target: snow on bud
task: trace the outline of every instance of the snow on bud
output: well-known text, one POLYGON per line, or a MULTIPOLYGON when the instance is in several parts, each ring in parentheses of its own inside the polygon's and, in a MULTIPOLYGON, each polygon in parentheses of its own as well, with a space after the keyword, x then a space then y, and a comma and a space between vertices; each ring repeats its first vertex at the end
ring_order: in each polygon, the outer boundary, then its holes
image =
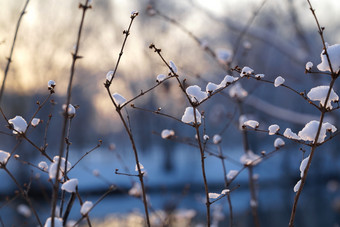
POLYGON ((260 79, 264 78, 265 75, 263 74, 257 74, 256 73, 255 78, 260 79))
POLYGON ((221 194, 224 195, 230 192, 230 190, 229 189, 225 189, 221 191, 221 194))
POLYGON ((76 188, 78 184, 78 179, 74 178, 72 179, 71 179, 62 184, 61 189, 66 191, 70 193, 74 193, 76 192, 76 188))
POLYGON ((176 73, 178 72, 178 70, 174 62, 172 61, 170 61, 169 64, 173 72, 176 73))
POLYGON ((268 129, 269 131, 269 135, 273 135, 277 133, 280 129, 280 127, 276 124, 272 124, 274 125, 270 125, 268 129))
POLYGON ((236 175, 237 177, 238 171, 236 170, 230 170, 227 175, 227 179, 230 180, 234 178, 236 175))
POLYGON ((233 98, 237 98, 241 99, 246 97, 248 94, 248 92, 242 88, 241 84, 238 83, 234 85, 229 89, 229 96, 233 98))
POLYGON ((161 136, 163 139, 168 139, 174 136, 175 134, 175 132, 173 130, 165 129, 163 131, 162 129, 161 136))
POLYGON ((242 131, 244 123, 249 120, 248 119, 246 116, 247 115, 241 115, 239 118, 239 127, 242 131))
POLYGON ((300 174, 301 178, 303 177, 305 169, 309 160, 310 156, 309 156, 304 159, 302 161, 300 165, 300 169, 299 167, 300 170, 300 174))
POLYGON ((138 16, 139 12, 137 11, 132 11, 131 14, 131 18, 133 18, 137 16, 138 16))
POLYGON ((219 134, 215 134, 213 137, 213 142, 214 144, 218 144, 221 143, 222 139, 222 138, 219 134))
POLYGON ((48 89, 50 90, 54 89, 55 85, 56 87, 56 82, 53 80, 49 80, 48 83, 48 89))
MULTIPOLYGON (((76 111, 75 107, 71 104, 69 104, 67 111, 69 117, 72 118, 75 116, 76 112, 76 111)), ((64 105, 62 107, 65 112, 66 112, 66 104, 62 104, 64 105)))
POLYGON ((217 58, 220 63, 225 64, 230 62, 232 58, 232 52, 230 50, 224 49, 218 49, 216 54, 217 58))
MULTIPOLYGON (((299 131, 298 135, 302 140, 306 141, 310 141, 314 142, 318 129, 319 125, 319 121, 313 120, 308 123, 305 126, 301 131, 299 131)), ((322 143, 325 139, 327 135, 326 136, 327 131, 331 131, 333 134, 337 129, 337 128, 331 124, 327 122, 325 122, 324 124, 323 122, 319 135, 317 143, 322 143)))
POLYGON ((159 74, 157 77, 156 82, 160 83, 161 82, 167 78, 167 76, 163 74, 159 74))
POLYGON ((34 128, 35 127, 40 123, 40 119, 38 118, 33 118, 31 122, 31 124, 34 128))
POLYGON ((259 122, 258 122, 254 120, 248 120, 242 124, 244 125, 242 126, 247 126, 253 128, 258 128, 259 126, 259 122))
POLYGON ((305 69, 308 71, 310 71, 312 69, 313 65, 313 63, 309 61, 309 62, 306 63, 305 69))
POLYGON ((219 85, 218 84, 219 88, 225 87, 230 84, 239 79, 237 77, 229 76, 231 75, 226 75, 219 85))
POLYGON ((200 124, 201 122, 201 115, 197 109, 195 109, 196 115, 196 123, 195 120, 194 108, 192 107, 187 107, 185 110, 185 111, 182 117, 181 121, 185 123, 195 123, 200 124))
POLYGON ((275 79, 274 84, 274 86, 277 87, 281 85, 285 82, 285 79, 283 77, 279 76, 275 79))
MULTIPOLYGON (((313 101, 319 101, 321 106, 324 106, 328 92, 329 88, 329 86, 318 86, 313 88, 308 92, 307 97, 313 101)), ((330 93, 330 95, 328 101, 326 105, 326 108, 332 109, 333 108, 331 102, 338 102, 339 100, 339 98, 337 94, 335 93, 333 89, 332 89, 330 93)))
POLYGON ((202 91, 200 87, 197 85, 192 85, 194 86, 189 86, 186 90, 186 92, 191 99, 192 102, 200 102, 208 97, 207 93, 202 91))
POLYGON ((252 74, 254 71, 253 69, 247 66, 243 67, 243 68, 240 74, 240 77, 248 76, 252 74))
POLYGON ((111 80, 113 76, 114 71, 113 73, 113 71, 109 71, 106 75, 106 79, 107 81, 111 81, 111 80))
MULTIPOLYGON (((63 219, 61 218, 55 217, 54 220, 54 227, 63 227, 63 219)), ((52 221, 51 219, 53 218, 49 217, 46 221, 44 227, 51 227, 52 225, 52 221)))
MULTIPOLYGON (((55 179, 57 174, 57 168, 59 160, 59 156, 55 156, 53 159, 53 163, 50 165, 49 170, 49 178, 51 179, 55 179)), ((65 163, 66 165, 66 170, 67 171, 71 168, 71 164, 68 160, 67 163, 67 165, 66 163, 66 159, 63 157, 62 156, 60 163, 59 178, 58 176, 59 181, 62 177, 65 169, 65 163)))
POLYGON ((277 138, 274 142, 274 147, 277 148, 283 147, 285 144, 285 143, 281 138, 277 138))
POLYGON ((301 185, 301 179, 295 184, 297 185, 295 185, 293 190, 295 191, 293 192, 297 192, 299 189, 301 185))
POLYGON ((91 209, 92 209, 93 205, 94 204, 90 201, 85 201, 81 207, 80 212, 83 216, 86 216, 91 209))
MULTIPOLYGON (((140 162, 139 164, 140 170, 145 170, 144 169, 144 167, 140 162)), ((135 167, 135 171, 138 172, 138 167, 136 163, 135 167)), ((144 171, 142 171, 142 172, 143 172, 144 171)))
POLYGON ((17 206, 17 212, 27 218, 29 218, 32 214, 31 210, 28 206, 24 204, 21 204, 17 206))
POLYGON ((3 164, 7 163, 8 158, 10 157, 10 153, 6 152, 2 150, 0 150, 0 164, 5 165, 3 164))
MULTIPOLYGON (((333 69, 335 73, 338 73, 340 69, 340 44, 337 44, 328 46, 328 43, 327 45, 327 52, 333 69)), ((329 65, 329 63, 326 55, 325 54, 325 50, 323 50, 321 54, 321 60, 322 62, 316 67, 321 71, 329 71, 331 72, 329 65)))
POLYGON ((206 87, 206 92, 211 94, 213 92, 217 90, 218 88, 219 90, 219 86, 217 84, 210 82, 209 82, 206 87))
POLYGON ((207 141, 208 140, 211 138, 207 135, 204 135, 203 138, 203 140, 207 141))
POLYGON ((38 165, 38 167, 44 171, 47 171, 48 169, 48 165, 45 161, 41 161, 38 165))
POLYGON ((287 138, 292 139, 299 140, 301 139, 296 133, 292 132, 293 131, 289 128, 285 128, 287 129, 285 130, 283 135, 287 138))
POLYGON ((132 185, 134 186, 128 191, 128 193, 130 196, 139 197, 142 195, 142 189, 140 183, 136 182, 132 185))
POLYGON ((256 165, 262 161, 259 155, 255 154, 250 150, 249 149, 246 153, 241 156, 240 161, 242 164, 247 165, 251 165, 255 166, 256 165))
POLYGON ((217 199, 220 195, 221 194, 215 193, 208 193, 209 198, 212 199, 217 199))
POLYGON ((17 116, 7 121, 14 127, 13 134, 18 134, 18 133, 20 134, 25 132, 27 127, 27 123, 25 119, 24 118, 20 116, 17 116))
POLYGON ((126 99, 121 95, 117 93, 113 93, 115 94, 112 94, 114 100, 118 106, 119 106, 123 105, 126 101, 126 99))

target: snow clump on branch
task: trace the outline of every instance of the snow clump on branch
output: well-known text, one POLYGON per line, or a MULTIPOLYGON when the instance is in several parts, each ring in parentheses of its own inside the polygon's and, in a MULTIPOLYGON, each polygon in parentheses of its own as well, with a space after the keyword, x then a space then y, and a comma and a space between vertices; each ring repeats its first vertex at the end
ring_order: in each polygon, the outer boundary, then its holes
MULTIPOLYGON (((307 97, 313 101, 319 101, 321 106, 323 106, 325 103, 327 95, 329 90, 329 86, 318 86, 313 88, 308 92, 307 97)), ((334 102, 338 102, 339 100, 339 96, 335 93, 333 89, 331 89, 330 95, 326 105, 326 108, 332 109, 333 108, 331 104, 332 100, 334 102)))
MULTIPOLYGON (((340 69, 340 44, 338 44, 330 45, 326 44, 327 51, 331 65, 332 68, 335 73, 338 73, 340 69)), ((321 63, 316 67, 321 71, 331 71, 327 57, 325 54, 325 50, 324 49, 321 53, 321 63)))

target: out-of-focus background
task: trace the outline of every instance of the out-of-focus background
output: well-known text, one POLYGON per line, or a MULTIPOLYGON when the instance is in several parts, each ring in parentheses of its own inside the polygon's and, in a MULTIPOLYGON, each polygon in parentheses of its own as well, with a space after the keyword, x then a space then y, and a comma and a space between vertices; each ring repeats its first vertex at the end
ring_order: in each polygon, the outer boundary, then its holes
MULTIPOLYGON (((94 0, 86 16, 84 29, 80 47, 80 55, 84 57, 77 62, 71 103, 79 106, 71 131, 72 151, 71 162, 75 162, 102 139, 103 146, 87 157, 71 174, 79 179, 79 189, 94 201, 110 182, 126 190, 131 187, 131 177, 114 175, 114 170, 127 168, 134 172, 134 161, 128 138, 125 133, 104 88, 105 74, 115 66, 124 36, 123 31, 129 24, 131 11, 138 10, 139 14, 133 25, 112 89, 129 99, 155 84, 157 75, 168 73, 168 69, 154 52, 148 48, 150 42, 162 49, 163 56, 177 65, 181 77, 189 85, 197 84, 204 90, 207 82, 219 83, 227 73, 204 49, 205 44, 217 54, 231 52, 233 60, 231 66, 248 66, 272 81, 279 75, 286 79, 285 83, 300 91, 308 91, 314 86, 327 84, 330 79, 323 75, 304 73, 307 60, 319 65, 322 45, 313 16, 306 1, 302 0, 267 1, 257 0, 204 1, 200 0, 178 1, 94 0), (179 27, 148 8, 149 4, 163 14, 179 22, 179 27), (199 45, 181 26, 191 32, 204 45, 199 45)), ((41 143, 49 113, 53 116, 48 132, 48 153, 53 154, 58 150, 60 138, 61 107, 64 102, 71 62, 71 53, 74 47, 81 14, 77 1, 60 0, 30 1, 21 25, 2 103, 3 110, 9 118, 20 115, 28 120, 36 109, 35 103, 48 95, 47 84, 49 80, 56 80, 55 106, 48 105, 41 110, 38 117, 45 121, 29 135, 36 143, 41 143)), ((148 172, 146 183, 150 193, 150 199, 154 208, 163 210, 178 208, 194 211, 194 223, 200 222, 199 214, 204 212, 203 189, 198 149, 188 145, 161 139, 159 133, 166 128, 173 129, 179 138, 194 138, 195 132, 190 128, 172 120, 145 112, 127 108, 131 121, 131 126, 141 154, 141 161, 148 172)), ((311 174, 299 206, 297 226, 335 226, 340 224, 339 157, 339 144, 337 136, 330 144, 321 146, 313 163, 311 174)), ((293 195, 293 187, 299 177, 299 166, 303 150, 308 148, 287 141, 287 147, 254 169, 259 176, 258 185, 259 209, 263 226, 287 226, 293 195)), ((285 89, 250 80, 244 80, 240 82, 250 95, 244 101, 243 108, 248 117, 259 121, 263 129, 274 123, 279 124, 282 130, 289 126, 296 133, 311 119, 318 119, 319 113, 301 98, 285 89)), ((200 110, 205 112, 207 134, 211 137, 231 122, 222 135, 223 152, 238 161, 242 153, 242 138, 238 128, 239 111, 236 104, 228 95, 228 88, 225 93, 216 97, 203 105, 200 110)), ((175 83, 167 82, 152 92, 135 101, 134 105, 154 110, 161 107, 164 112, 180 118, 188 104, 175 83)), ((2 80, 18 18, 25 1, 21 0, 0 0, 0 80, 2 80)), ((325 39, 331 45, 340 42, 340 17, 338 0, 311 1, 321 24, 325 29, 325 39)), ((111 213, 126 214, 139 210, 143 213, 141 201, 119 194, 110 197, 93 210, 93 216, 98 218, 112 217, 111 213)), ((242 185, 231 197, 235 209, 235 222, 242 226, 251 226, 247 174, 243 172, 234 183, 242 185)), ((208 184, 217 192, 223 188, 222 168, 218 159, 208 156, 207 161, 208 184)), ((273 150, 274 138, 262 133, 249 133, 250 147, 256 153, 273 150)), ((16 201, 0 208, 0 215, 6 224, 17 224, 16 201)), ((28 143, 23 143, 17 150, 22 158, 36 164, 43 159, 28 143)), ((12 160, 12 168, 23 182, 36 175, 37 171, 12 160)), ((9 178, 0 172, 1 181, 0 188, 2 201, 16 189, 9 178)), ((0 133, 0 149, 11 151, 17 139, 0 133)), ((327 120, 337 126, 339 114, 335 112, 328 116, 327 120)), ((0 118, 0 131, 7 132, 5 120, 0 118)), ((242 168, 229 160, 227 170, 242 168)), ((220 201, 224 214, 228 211, 226 201, 220 201)), ((42 173, 39 182, 45 183, 47 177, 42 173)), ((41 206, 49 207, 47 198, 41 206)), ((226 216, 221 225, 228 222, 226 216)), ((340 87, 335 83, 335 92, 340 87)), ((40 188, 36 182, 34 189, 40 188)), ((80 216, 75 212, 72 217, 80 216)), ((44 189, 50 189, 46 183, 44 189)))

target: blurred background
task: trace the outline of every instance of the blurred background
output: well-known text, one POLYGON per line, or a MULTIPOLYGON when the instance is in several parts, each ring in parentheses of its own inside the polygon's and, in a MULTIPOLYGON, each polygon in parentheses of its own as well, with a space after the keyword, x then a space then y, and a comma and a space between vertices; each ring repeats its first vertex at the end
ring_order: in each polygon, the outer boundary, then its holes
MULTIPOLYGON (((148 48, 151 42, 161 49, 166 61, 172 60, 178 68, 181 79, 186 79, 187 86, 197 84, 204 90, 208 82, 220 83, 227 73, 238 77, 227 67, 221 67, 222 55, 230 55, 228 66, 248 66, 272 81, 278 76, 284 77, 287 84, 300 92, 309 91, 312 87, 329 84, 330 78, 323 75, 304 73, 306 61, 313 61, 315 70, 320 61, 322 45, 313 16, 306 1, 238 0, 223 1, 219 0, 208 1, 196 0, 183 1, 111 0, 93 0, 92 9, 87 12, 79 53, 83 58, 77 62, 71 103, 79 106, 71 131, 71 163, 75 163, 82 155, 97 145, 99 139, 103 140, 103 145, 84 159, 70 174, 79 179, 79 189, 86 197, 95 201, 107 188, 109 184, 116 184, 121 190, 100 203, 93 211, 93 217, 101 219, 119 216, 123 218, 136 212, 143 213, 142 202, 125 194, 135 179, 114 174, 115 169, 134 171, 134 159, 128 138, 104 88, 105 74, 114 68, 124 38, 123 31, 129 25, 131 12, 138 9, 139 15, 133 24, 116 77, 113 81, 112 90, 129 99, 156 84, 157 74, 168 74, 168 69, 154 52, 148 48), (213 58, 204 47, 209 47, 218 58, 213 58)), ((48 131, 48 153, 52 155, 58 152, 61 132, 61 107, 64 103, 71 63, 71 53, 74 48, 81 12, 78 8, 79 1, 54 0, 30 1, 22 21, 2 102, 3 110, 8 119, 20 115, 28 121, 37 108, 36 103, 48 95, 47 83, 50 79, 56 81, 55 105, 47 105, 37 114, 44 122, 30 132, 30 139, 43 146, 43 136, 49 113, 53 116, 48 131)), ((154 210, 171 210, 182 209, 182 213, 193 225, 204 222, 203 188, 201 175, 199 149, 187 144, 194 141, 195 132, 192 128, 170 119, 127 107, 131 125, 141 156, 141 160, 148 173, 146 183, 154 210), (174 129, 177 141, 164 140, 160 136, 162 129, 174 129)), ((261 222, 265 226, 287 226, 294 194, 293 188, 299 177, 299 167, 303 154, 300 150, 309 152, 308 148, 286 141, 287 147, 253 169, 258 176, 257 184, 261 222)), ((308 181, 300 202, 297 217, 297 226, 336 226, 340 225, 339 156, 339 141, 337 137, 328 144, 322 146, 316 154, 308 181)), ((318 119, 320 113, 301 98, 283 88, 252 80, 241 80, 242 87, 249 93, 242 103, 243 112, 250 119, 259 120, 261 130, 275 123, 280 125, 282 133, 287 126, 297 133, 310 119, 318 119)), ((206 135, 222 134, 222 151, 231 158, 226 161, 227 169, 241 169, 242 165, 236 164, 243 153, 242 138, 238 125, 240 111, 236 102, 230 98, 227 89, 223 93, 214 97, 199 108, 205 115, 206 135)), ((161 107, 163 112, 180 119, 188 104, 175 82, 171 81, 133 102, 137 106, 152 110, 161 107)), ((18 18, 25 1, 19 0, 0 0, 0 80, 2 80, 18 18)), ((325 29, 325 40, 332 45, 340 42, 340 17, 338 0, 311 1, 321 24, 325 29)), ((243 172, 234 182, 241 187, 231 194, 237 226, 253 226, 250 210, 247 172, 243 172)), ((11 195, 16 188, 5 174, 0 172, 1 181, 0 188, 2 202, 0 216, 5 224, 21 225, 33 221, 33 217, 17 220, 17 206, 23 202, 18 199, 10 203, 6 203, 6 196, 11 195)), ((22 183, 34 177, 32 195, 37 201, 41 192, 50 190, 46 174, 12 159, 10 167, 22 183)), ((222 167, 218 159, 208 155, 206 160, 209 187, 212 192, 219 192, 224 188, 222 167)), ((272 151, 275 138, 264 133, 249 132, 249 144, 253 152, 272 151)), ((27 143, 22 143, 16 150, 22 159, 36 164, 44 159, 27 143)), ((223 227, 228 221, 227 202, 223 200, 216 205, 215 218, 223 227), (225 217, 219 219, 219 205, 225 217)), ((10 152, 16 143, 17 138, 0 133, 0 149, 10 152)), ((337 126, 339 115, 337 111, 328 115, 327 121, 337 126)), ((39 205, 47 210, 42 216, 48 216, 49 201, 47 197, 39 205)), ((5 120, 0 118, 0 131, 9 133, 5 120)), ((79 215, 76 208, 71 218, 77 219, 79 215)), ((216 151, 217 147, 209 143, 209 149, 216 151)), ((334 90, 338 91, 339 84, 335 84, 334 90)))

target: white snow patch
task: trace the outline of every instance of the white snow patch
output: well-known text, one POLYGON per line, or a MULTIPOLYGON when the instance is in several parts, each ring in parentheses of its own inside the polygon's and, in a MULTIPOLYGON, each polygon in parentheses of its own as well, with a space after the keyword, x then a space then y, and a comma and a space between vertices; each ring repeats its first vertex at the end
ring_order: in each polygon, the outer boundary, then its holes
POLYGON ((302 161, 300 165, 300 173, 301 179, 303 177, 305 169, 309 160, 310 156, 309 156, 304 159, 302 161))
MULTIPOLYGON (((329 88, 329 86, 317 86, 319 87, 315 87, 310 90, 307 95, 309 99, 310 99, 313 101, 319 101, 321 106, 324 106, 329 88)), ((338 96, 334 91, 332 88, 327 104, 326 103, 326 108, 332 109, 333 108, 331 104, 332 101, 335 102, 339 101, 339 97, 338 96)))
POLYGON ((250 150, 249 149, 246 153, 241 156, 240 161, 242 164, 247 165, 251 165, 255 166, 256 165, 262 161, 259 155, 255 154, 250 150))
POLYGON ((113 93, 115 94, 112 94, 114 100, 118 106, 119 106, 123 105, 126 101, 126 100, 123 96, 118 93, 113 93))
MULTIPOLYGON (((75 116, 76 112, 76 111, 75 107, 71 104, 68 105, 68 109, 67 111, 70 118, 71 116, 71 118, 75 116)), ((63 110, 66 111, 66 104, 63 104, 62 107, 63 110)))
POLYGON ((277 133, 280 129, 280 127, 276 124, 272 124, 274 125, 270 125, 268 128, 269 132, 269 135, 273 135, 277 133))
POLYGON ((281 85, 285 82, 285 79, 283 77, 279 76, 275 79, 274 84, 274 86, 277 87, 281 85))
POLYGON ((38 118, 33 118, 31 122, 31 124, 34 128, 35 127, 40 123, 40 119, 38 118))
POLYGON ((25 204, 21 204, 17 206, 17 212, 27 218, 31 216, 32 213, 30 207, 29 207, 25 204))
POLYGON ((169 64, 175 74, 176 72, 177 74, 178 70, 174 62, 172 61, 170 61, 169 64))
POLYGON ((234 85, 229 89, 229 96, 233 98, 239 98, 241 99, 247 96, 248 94, 248 93, 244 88, 243 90, 242 86, 238 83, 234 85))
MULTIPOLYGON (((301 139, 305 141, 310 141, 314 142, 315 138, 319 125, 319 121, 313 120, 306 124, 305 126, 298 134, 301 139)), ((331 124, 327 122, 325 122, 324 124, 323 122, 320 132, 319 137, 317 142, 320 143, 321 143, 325 140, 327 131, 331 131, 333 134, 337 129, 337 128, 331 124)))
POLYGON ((72 179, 71 179, 62 184, 61 189, 66 191, 70 193, 72 193, 76 192, 76 188, 78 184, 78 179, 74 178, 72 179))
POLYGON ((163 139, 168 139, 175 135, 175 134, 174 130, 164 129, 163 131, 162 129, 161 136, 163 139))
POLYGON ((227 175, 227 179, 230 180, 234 178, 238 173, 238 171, 236 170, 230 170, 227 175))
POLYGON ((252 128, 258 128, 259 126, 259 122, 258 122, 254 120, 248 120, 244 122, 243 125, 244 126, 248 126, 252 128))
POLYGON ((217 199, 220 195, 221 194, 215 193, 208 193, 209 198, 212 199, 217 199))
POLYGON ((113 76, 114 71, 113 73, 113 71, 109 71, 106 75, 106 79, 107 81, 111 81, 111 80, 113 76))
POLYGON ((10 153, 6 152, 2 150, 0 150, 0 164, 5 164, 10 156, 10 153))
POLYGON ((91 209, 93 207, 93 203, 90 201, 85 201, 81 207, 80 212, 83 216, 87 215, 87 214, 91 209))
MULTIPOLYGON (((144 170, 144 166, 139 162, 139 164, 140 170, 144 170)), ((136 163, 135 167, 135 171, 138 172, 138 167, 136 163)))
MULTIPOLYGON (((63 219, 61 218, 55 217, 54 220, 54 227, 63 227, 63 219)), ((53 218, 49 217, 46 221, 44 227, 51 227, 52 225, 52 221, 51 219, 53 218)))
POLYGON ((240 77, 248 76, 252 74, 254 71, 253 69, 247 66, 243 67, 243 68, 240 74, 240 77))
POLYGON ((167 76, 163 74, 159 74, 157 77, 156 81, 159 82, 161 82, 167 78, 167 76))
POLYGON ((204 135, 203 138, 203 140, 207 141, 208 140, 211 138, 207 135, 204 135))
POLYGON ((39 168, 45 171, 49 170, 48 169, 48 165, 45 161, 41 161, 38 165, 39 168))
POLYGON ((20 116, 17 116, 7 121, 9 122, 9 123, 13 125, 14 128, 13 133, 14 134, 20 133, 24 133, 25 132, 27 127, 27 123, 25 119, 24 118, 20 116))
MULTIPOLYGON (((336 44, 329 46, 327 44, 327 53, 328 53, 332 68, 335 73, 338 73, 340 69, 340 44, 336 44)), ((321 63, 316 67, 321 71, 331 71, 329 65, 327 58, 327 56, 323 53, 325 53, 324 49, 321 53, 321 63)))
MULTIPOLYGON (((56 177, 58 164, 59 160, 59 156, 54 156, 53 161, 49 168, 49 178, 51 179, 55 179, 56 177)), ((66 159, 63 157, 62 156, 60 163, 59 177, 57 178, 60 180, 62 178, 65 168, 66 159)), ((72 166, 70 162, 68 160, 67 162, 67 166, 66 170, 68 171, 71 167, 72 166)))
POLYGON ((297 192, 299 190, 301 183, 301 178, 296 184, 294 187, 294 192, 297 192))
POLYGON ((264 78, 266 76, 263 74, 257 74, 256 73, 255 78, 260 79, 264 78))
POLYGON ((221 191, 221 195, 224 195, 230 192, 230 190, 229 189, 225 189, 221 191))
POLYGON ((186 92, 191 99, 192 102, 200 102, 206 98, 208 97, 207 93, 202 91, 200 87, 197 85, 192 85, 194 86, 189 86, 186 90, 186 92))
POLYGON ((292 139, 299 140, 301 139, 296 133, 292 132, 293 131, 289 128, 285 128, 287 129, 285 130, 283 135, 287 138, 292 139))
POLYGON ((219 134, 215 134, 213 137, 213 142, 214 144, 218 144, 221 143, 222 139, 222 138, 219 134))
POLYGON ((309 62, 306 63, 305 69, 308 71, 312 69, 313 65, 313 63, 309 61, 309 62))
POLYGON ((219 49, 216 51, 217 59, 218 59, 220 63, 225 64, 230 62, 232 58, 232 52, 230 50, 224 49, 219 49))
POLYGON ((281 138, 277 138, 274 142, 274 147, 277 148, 283 147, 285 144, 285 143, 281 138))
MULTIPOLYGON (((193 107, 187 107, 185 110, 185 111, 182 117, 181 121, 185 123, 195 123, 195 119, 193 107)), ((197 124, 200 124, 201 122, 201 115, 197 109, 195 109, 196 114, 196 118, 197 124)))
POLYGON ((247 120, 248 122, 248 119, 246 115, 240 115, 239 120, 239 127, 242 131, 243 129, 243 127, 242 127, 247 120))
POLYGON ((139 197, 142 195, 142 189, 140 183, 136 182, 132 185, 134 186, 128 191, 128 193, 130 196, 139 197))
POLYGON ((219 85, 220 89, 222 87, 226 87, 228 85, 232 83, 238 79, 237 77, 229 76, 231 75, 226 75, 219 85))
POLYGON ((209 82, 206 87, 206 91, 207 93, 211 93, 215 91, 220 88, 219 85, 215 84, 216 83, 209 82))
POLYGON ((53 80, 49 80, 48 83, 48 89, 51 89, 55 87, 56 86, 56 82, 53 80))

